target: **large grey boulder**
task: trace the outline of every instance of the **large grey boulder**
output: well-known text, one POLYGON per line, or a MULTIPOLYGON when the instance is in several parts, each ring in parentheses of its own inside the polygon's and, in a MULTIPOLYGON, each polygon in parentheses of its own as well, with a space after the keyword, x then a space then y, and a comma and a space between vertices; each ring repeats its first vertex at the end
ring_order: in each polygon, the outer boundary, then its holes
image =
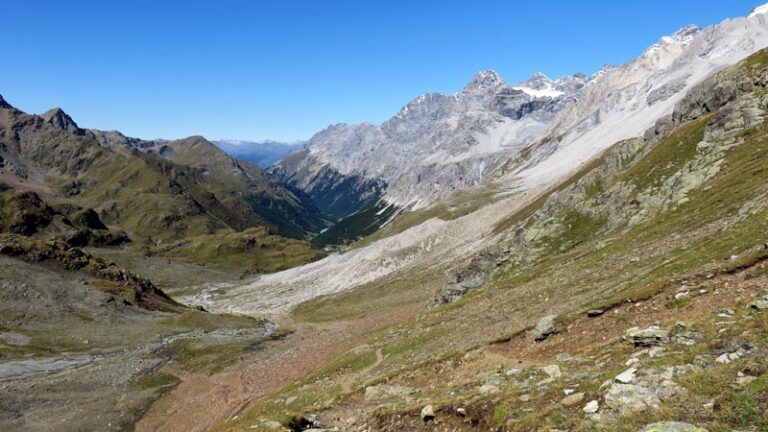
POLYGON ((692 425, 687 423, 666 421, 667 422, 660 422, 654 423, 647 425, 637 432, 708 432, 706 429, 692 425))
POLYGON ((548 315, 541 319, 537 324, 533 331, 534 341, 542 341, 546 339, 550 336, 559 332, 557 324, 557 315, 548 315))
POLYGON ((640 385, 628 384, 614 383, 605 396, 605 405, 623 415, 627 415, 636 412, 652 409, 658 409, 661 403, 661 401, 652 389, 640 385))
POLYGON ((651 347, 669 343, 670 339, 668 330, 662 328, 657 326, 653 326, 643 329, 635 327, 626 331, 625 338, 634 344, 635 347, 651 347))

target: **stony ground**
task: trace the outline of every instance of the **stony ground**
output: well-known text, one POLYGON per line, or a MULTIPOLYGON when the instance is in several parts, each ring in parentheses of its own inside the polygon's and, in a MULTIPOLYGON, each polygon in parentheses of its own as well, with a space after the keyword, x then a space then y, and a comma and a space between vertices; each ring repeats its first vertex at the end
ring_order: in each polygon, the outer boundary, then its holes
MULTIPOLYGON (((650 420, 684 420, 712 430, 765 431, 768 399, 765 398, 766 374, 768 370, 768 303, 760 300, 768 294, 768 272, 764 261, 742 272, 683 282, 641 302, 626 303, 611 309, 580 315, 542 342, 534 342, 532 329, 510 338, 406 369, 383 378, 375 372, 398 360, 385 347, 383 356, 374 356, 370 364, 349 362, 339 369, 325 369, 304 384, 288 387, 272 402, 229 423, 227 430, 286 430, 291 412, 316 421, 318 425, 345 431, 441 430, 441 431, 510 430, 639 431, 650 420), (293 408, 304 399, 318 400, 317 390, 323 387, 326 398, 335 393, 335 400, 318 401, 304 413, 293 408), (352 392, 344 386, 356 382, 352 392)), ((356 352, 381 354, 374 346, 359 347, 356 352)))

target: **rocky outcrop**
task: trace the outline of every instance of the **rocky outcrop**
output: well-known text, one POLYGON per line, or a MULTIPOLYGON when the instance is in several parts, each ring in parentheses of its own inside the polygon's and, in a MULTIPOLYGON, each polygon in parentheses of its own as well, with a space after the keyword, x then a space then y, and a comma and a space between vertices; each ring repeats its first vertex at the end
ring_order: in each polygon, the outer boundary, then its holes
POLYGON ((636 347, 651 347, 669 343, 670 342, 669 331, 657 326, 653 326, 643 329, 637 327, 627 330, 625 337, 628 340, 636 347))
POLYGON ((468 292, 482 286, 492 278, 494 270, 504 262, 502 252, 494 249, 490 249, 472 258, 470 262, 466 267, 456 270, 450 274, 446 283, 441 293, 427 304, 427 308, 430 309, 445 304, 455 302, 462 296, 468 292))

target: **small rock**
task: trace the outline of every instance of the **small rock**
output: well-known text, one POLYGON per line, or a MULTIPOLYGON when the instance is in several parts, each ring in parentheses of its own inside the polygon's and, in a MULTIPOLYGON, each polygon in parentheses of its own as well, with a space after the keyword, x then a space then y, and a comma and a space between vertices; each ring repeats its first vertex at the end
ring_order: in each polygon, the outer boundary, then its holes
POLYGON ((519 396, 519 400, 522 402, 526 402, 530 401, 530 395, 528 394, 523 394, 519 396))
POLYGON ((484 384, 486 385, 482 385, 479 389, 479 393, 482 395, 489 395, 496 394, 500 392, 499 388, 493 385, 489 384, 484 384))
POLYGON ((548 315, 541 319, 537 324, 533 331, 534 341, 542 341, 546 339, 550 336, 557 333, 558 331, 556 320, 557 320, 557 315, 548 315))
POLYGON ((734 310, 725 308, 716 308, 712 310, 713 314, 719 317, 726 318, 731 318, 736 313, 734 310))
POLYGON ((422 408, 420 415, 421 415, 421 419, 426 422, 427 421, 433 420, 435 417, 435 411, 433 406, 431 405, 427 405, 422 408))
POLYGON ((616 376, 615 379, 616 381, 624 384, 628 384, 632 383, 635 379, 635 377, 637 370, 637 369, 633 367, 616 376))
POLYGON ((724 353, 717 357, 715 361, 722 364, 728 364, 732 362, 729 353, 724 353))
POLYGON ((576 405, 581 403, 585 397, 585 394, 581 392, 577 393, 575 393, 566 397, 562 399, 561 404, 565 406, 571 406, 576 405))
POLYGON ((766 296, 761 299, 750 304, 750 308, 757 310, 763 310, 768 309, 768 296, 766 296))
POLYGON ((656 422, 658 423, 653 423, 646 426, 638 432, 709 432, 705 429, 687 423, 677 422, 656 422))
POLYGON ((262 423, 262 424, 264 428, 272 430, 277 429, 281 429, 284 427, 283 426, 280 422, 276 421, 266 421, 262 423))
POLYGON ((599 402, 596 400, 592 400, 585 405, 583 409, 583 412, 587 414, 593 414, 598 412, 599 408, 599 402))
POLYGON ((736 384, 742 387, 744 387, 750 384, 756 380, 758 378, 751 376, 745 376, 741 377, 736 378, 736 384))
POLYGON ((592 318, 600 316, 604 314, 604 310, 600 309, 595 309, 587 311, 587 316, 592 318))
POLYGON ((576 392, 575 391, 574 389, 567 388, 569 389, 564 389, 564 394, 567 396, 572 394, 576 392))
POLYGON ((464 408, 457 408, 455 413, 461 417, 466 417, 466 409, 464 408))
POLYGON ((562 376, 562 373, 558 365, 547 365, 549 366, 542 367, 541 370, 545 373, 551 378, 554 379, 558 378, 562 376))
POLYGON ((521 369, 514 368, 510 368, 505 371, 505 375, 509 377, 518 375, 523 372, 522 371, 521 369))
POLYGON ((675 294, 674 298, 677 300, 681 299, 688 296, 689 294, 688 290, 683 292, 680 292, 676 294, 675 294))
POLYGON ((417 389, 409 387, 393 386, 385 386, 370 386, 365 389, 365 399, 368 400, 382 399, 392 397, 397 398, 409 396, 417 392, 417 389))

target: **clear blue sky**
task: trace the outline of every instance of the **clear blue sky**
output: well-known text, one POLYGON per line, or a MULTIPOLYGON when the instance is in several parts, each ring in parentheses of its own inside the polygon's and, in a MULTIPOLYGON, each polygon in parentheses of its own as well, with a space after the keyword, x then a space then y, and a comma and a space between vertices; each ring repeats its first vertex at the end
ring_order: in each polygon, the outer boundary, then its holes
POLYGON ((455 92, 479 70, 493 68, 509 82, 519 81, 539 70, 552 77, 582 71, 590 74, 606 63, 620 64, 638 55, 649 44, 687 24, 709 25, 730 17, 746 15, 760 0, 541 1, 357 0, 189 1, 40 1, 4 0, 0 11, 3 45, 0 66, 0 92, 9 102, 26 111, 40 113, 55 105, 64 108, 83 127, 118 129, 131 136, 172 138, 200 134, 213 139, 224 138, 293 140, 308 137, 331 123, 383 122, 408 101, 427 91, 455 92))

